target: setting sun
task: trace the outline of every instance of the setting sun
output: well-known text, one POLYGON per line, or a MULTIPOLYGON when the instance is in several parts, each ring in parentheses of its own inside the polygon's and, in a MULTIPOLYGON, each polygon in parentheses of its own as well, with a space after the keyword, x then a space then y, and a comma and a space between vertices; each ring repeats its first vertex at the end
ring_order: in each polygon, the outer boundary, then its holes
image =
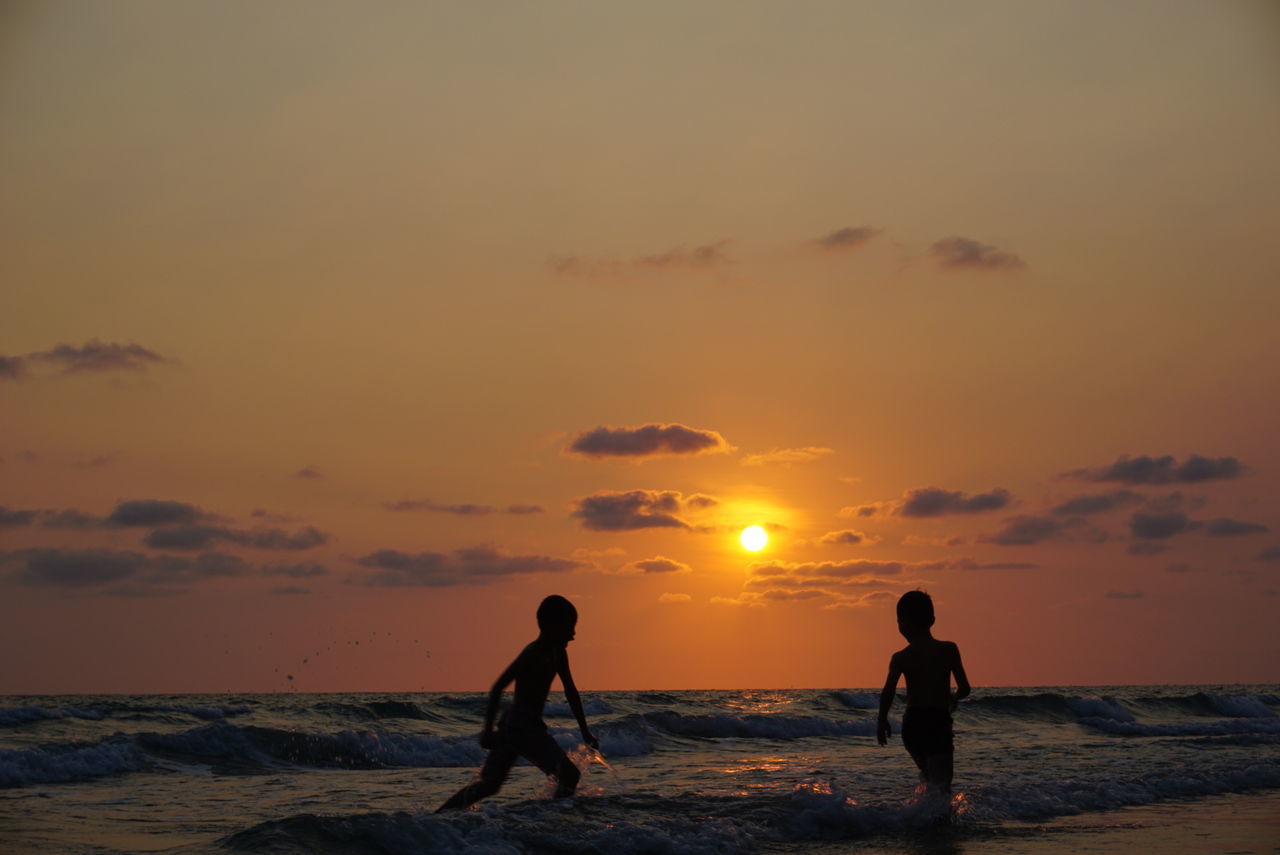
POLYGON ((740 541, 743 547, 749 551, 756 552, 761 550, 768 544, 768 533, 760 526, 754 525, 746 528, 741 532, 740 541))

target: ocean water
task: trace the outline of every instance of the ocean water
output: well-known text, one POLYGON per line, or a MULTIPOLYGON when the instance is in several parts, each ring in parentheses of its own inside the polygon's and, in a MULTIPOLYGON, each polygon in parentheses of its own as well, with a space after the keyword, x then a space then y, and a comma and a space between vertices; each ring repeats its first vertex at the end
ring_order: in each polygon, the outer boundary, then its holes
POLYGON ((564 701, 553 693, 546 715, 553 734, 585 771, 578 798, 555 802, 546 778, 533 767, 517 765, 502 792, 470 811, 434 816, 433 808, 474 777, 485 754, 476 741, 486 699, 482 693, 0 697, 0 850, 6 853, 296 853, 665 853, 888 851, 962 851, 960 843, 1014 834, 1034 842, 1038 823, 1103 814, 1126 806, 1220 804, 1280 793, 1280 686, 1149 686, 1089 688, 978 688, 956 713, 955 793, 948 827, 937 829, 938 806, 914 794, 915 769, 896 736, 903 701, 894 704, 894 739, 884 749, 875 743, 876 690, 584 692, 588 720, 601 740, 602 758, 585 750, 564 701), (907 843, 947 836, 942 848, 907 843))

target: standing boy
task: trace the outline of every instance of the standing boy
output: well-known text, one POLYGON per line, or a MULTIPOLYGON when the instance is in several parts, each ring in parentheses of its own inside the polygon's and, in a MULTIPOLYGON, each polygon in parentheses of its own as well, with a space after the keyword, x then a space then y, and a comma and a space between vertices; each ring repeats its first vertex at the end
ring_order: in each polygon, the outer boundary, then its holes
POLYGON ((888 717, 900 676, 906 676, 907 706, 902 718, 902 742, 920 771, 921 783, 933 791, 949 797, 951 789, 954 750, 951 715, 959 701, 970 695, 970 688, 956 643, 935 639, 930 632, 935 620, 932 600, 927 593, 917 590, 904 593, 897 603, 898 630, 908 641, 907 647, 893 654, 890 661, 888 677, 881 695, 877 733, 878 744, 885 745, 891 732, 888 717), (951 691, 951 676, 955 677, 956 691, 951 691))
POLYGON ((437 811, 467 807, 477 801, 498 791, 518 756, 523 756, 557 782, 556 799, 573 795, 581 774, 549 733, 542 714, 552 681, 558 674, 568 703, 578 722, 584 743, 598 749, 598 741, 587 726, 580 696, 573 681, 567 657, 567 644, 574 639, 577 617, 576 608, 564 597, 552 595, 544 598, 537 611, 539 637, 526 646, 511 665, 498 678, 490 692, 480 744, 489 751, 478 781, 464 788, 443 804, 437 811), (494 721, 504 689, 515 681, 515 701, 502 717, 495 732, 494 721))

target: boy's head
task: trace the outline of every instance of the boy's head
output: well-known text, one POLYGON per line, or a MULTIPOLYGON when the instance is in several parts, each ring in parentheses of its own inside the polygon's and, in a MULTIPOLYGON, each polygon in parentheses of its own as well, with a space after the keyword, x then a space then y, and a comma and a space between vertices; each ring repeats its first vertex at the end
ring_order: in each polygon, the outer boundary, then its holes
POLYGON ((559 595, 550 595, 545 598, 538 607, 536 615, 538 626, 542 635, 562 639, 566 642, 572 640, 578 616, 576 609, 570 601, 559 595))
POLYGON ((933 626, 935 619, 933 603, 930 595, 921 590, 913 590, 903 594, 898 601, 896 609, 897 617, 900 627, 919 630, 927 630, 933 626))

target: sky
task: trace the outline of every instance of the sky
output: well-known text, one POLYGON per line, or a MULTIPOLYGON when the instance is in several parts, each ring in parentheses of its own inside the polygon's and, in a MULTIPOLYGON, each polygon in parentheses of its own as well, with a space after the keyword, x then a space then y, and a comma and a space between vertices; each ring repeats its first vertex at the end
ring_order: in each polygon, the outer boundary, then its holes
POLYGON ((878 687, 900 639, 893 604, 904 590, 927 589, 937 606, 936 636, 957 641, 975 686, 1280 683, 1280 335, 1280 158, 1280 11, 1270 2, 927 2, 383 3, 45 1, 0 6, 0 693, 484 690, 536 631, 534 609, 547 593, 569 596, 581 614, 570 660, 580 689, 878 687), (738 532, 752 524, 770 532, 764 550, 745 551, 738 532))

